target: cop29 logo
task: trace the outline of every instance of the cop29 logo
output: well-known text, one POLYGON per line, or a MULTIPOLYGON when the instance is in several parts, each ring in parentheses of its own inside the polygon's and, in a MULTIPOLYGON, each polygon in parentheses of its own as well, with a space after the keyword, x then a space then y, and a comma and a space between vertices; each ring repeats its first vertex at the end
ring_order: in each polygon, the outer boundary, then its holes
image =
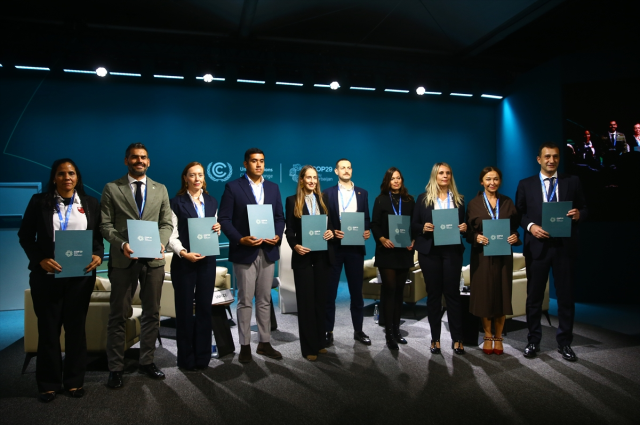
POLYGON ((218 162, 215 163, 211 162, 207 167, 207 174, 212 181, 217 182, 223 182, 229 180, 233 172, 232 167, 230 163, 218 162))
MULTIPOLYGON (((331 166, 314 166, 318 174, 318 179, 321 181, 331 181, 334 179, 331 177, 322 177, 320 173, 327 172, 332 172, 334 168, 331 166)), ((292 168, 290 169, 289 174, 293 181, 297 183, 299 174, 302 169, 302 164, 294 164, 292 168)))

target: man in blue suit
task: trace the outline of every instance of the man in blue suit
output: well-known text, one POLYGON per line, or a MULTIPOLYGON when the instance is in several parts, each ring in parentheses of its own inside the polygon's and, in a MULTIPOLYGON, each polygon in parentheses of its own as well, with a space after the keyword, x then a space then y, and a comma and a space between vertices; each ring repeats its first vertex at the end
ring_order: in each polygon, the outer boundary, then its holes
POLYGON ((575 361, 577 357, 571 347, 575 307, 574 302, 574 276, 575 260, 578 255, 578 222, 586 219, 588 211, 579 179, 574 176, 558 174, 557 169, 560 157, 560 149, 554 143, 544 143, 539 150, 537 160, 541 167, 540 173, 520 181, 516 192, 516 207, 521 217, 521 225, 524 230, 524 254, 526 262, 527 287, 526 313, 528 330, 528 344, 524 350, 524 357, 533 358, 539 350, 542 333, 541 323, 542 305, 549 272, 553 272, 555 289, 557 297, 559 325, 556 334, 558 350, 566 361, 575 361), (560 202, 572 201, 572 208, 566 215, 572 219, 571 237, 552 237, 542 227, 542 207, 544 202, 560 202))
POLYGON ((240 350, 239 359, 240 363, 249 363, 252 359, 250 344, 251 335, 250 328, 253 298, 255 297, 259 342, 256 353, 279 360, 283 356, 270 345, 271 326, 270 321, 271 290, 275 267, 275 261, 279 259, 279 246, 283 234, 285 223, 281 198, 278 185, 264 179, 264 154, 260 149, 252 148, 245 151, 244 164, 246 172, 243 176, 226 184, 224 192, 222 196, 218 215, 222 230, 229 240, 229 260, 233 263, 238 289, 238 302, 237 309, 240 350), (275 233, 272 239, 261 239, 251 236, 247 208, 248 204, 272 205, 275 233))
MULTIPOLYGON (((325 323, 326 336, 325 341, 326 346, 332 345, 336 310, 335 303, 341 273, 344 264, 351 301, 350 307, 352 322, 354 329, 354 339, 366 345, 371 345, 371 340, 363 331, 363 309, 364 303, 362 294, 363 278, 363 267, 365 252, 365 246, 347 246, 337 245, 335 255, 335 261, 332 267, 328 284, 325 323)), ((327 188, 323 193, 328 197, 329 218, 339 240, 343 237, 344 233, 341 229, 341 213, 346 212, 364 212, 364 228, 363 237, 366 241, 370 236, 370 221, 367 191, 354 185, 351 180, 352 174, 352 166, 350 161, 344 158, 337 161, 335 171, 339 179, 338 185, 327 188)))

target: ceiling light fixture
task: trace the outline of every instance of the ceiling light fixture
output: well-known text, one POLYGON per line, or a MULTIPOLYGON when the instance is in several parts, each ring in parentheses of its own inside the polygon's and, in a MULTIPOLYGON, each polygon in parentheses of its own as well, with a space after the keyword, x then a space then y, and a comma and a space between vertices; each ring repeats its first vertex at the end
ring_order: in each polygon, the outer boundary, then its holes
POLYGON ((421 86, 416 89, 416 93, 421 96, 425 94, 426 92, 425 88, 421 86))
POLYGON ((340 88, 340 84, 336 81, 334 81, 329 85, 332 90, 338 90, 336 89, 340 88))

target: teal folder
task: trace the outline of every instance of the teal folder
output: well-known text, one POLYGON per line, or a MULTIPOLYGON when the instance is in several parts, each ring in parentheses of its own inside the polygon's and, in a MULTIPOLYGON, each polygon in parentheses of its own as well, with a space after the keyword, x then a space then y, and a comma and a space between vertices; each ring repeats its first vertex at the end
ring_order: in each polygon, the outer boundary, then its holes
POLYGON ((211 227, 217 223, 216 217, 206 217, 204 218, 188 218, 188 224, 189 240, 191 252, 198 253, 203 256, 214 256, 220 254, 218 236, 217 232, 213 231, 211 227))
POLYGON ((542 222, 541 226, 543 230, 547 231, 551 237, 571 237, 571 218, 567 216, 568 211, 572 209, 572 201, 565 201, 563 202, 545 202, 542 206, 542 222))
POLYGON ((388 215, 389 231, 389 238, 396 248, 405 248, 410 246, 412 241, 410 229, 411 221, 411 217, 402 215, 388 215))
POLYGON ((327 241, 323 238, 324 234, 327 229, 327 215, 302 215, 302 246, 311 250, 312 251, 322 251, 327 250, 327 241))
POLYGON ((364 235, 365 228, 364 227, 364 212, 343 212, 341 216, 341 229, 344 233, 344 237, 341 241, 341 245, 345 246, 348 245, 358 245, 362 246, 365 244, 364 235))
POLYGON ((256 204, 249 204, 247 208, 250 230, 251 235, 258 239, 272 239, 276 236, 274 224, 273 211, 272 206, 269 204, 260 205, 256 204))
POLYGON ((93 230, 74 230, 58 231, 55 231, 55 250, 54 252, 55 260, 62 268, 62 272, 54 274, 56 278, 62 278, 84 276, 88 276, 84 269, 92 262, 92 244, 93 230))
POLYGON ((127 220, 129 244, 130 248, 134 251, 131 258, 148 258, 153 259, 162 257, 161 248, 161 243, 159 235, 158 223, 153 221, 135 220, 127 220))
POLYGON ((434 246, 449 245, 456 245, 461 243, 460 236, 458 209, 456 208, 449 209, 433 210, 432 214, 434 227, 434 246))
POLYGON ((510 235, 510 219, 499 219, 495 220, 482 220, 483 228, 483 235, 489 239, 489 243, 483 247, 483 252, 485 256, 494 256, 511 255, 512 252, 511 247, 507 240, 510 235))

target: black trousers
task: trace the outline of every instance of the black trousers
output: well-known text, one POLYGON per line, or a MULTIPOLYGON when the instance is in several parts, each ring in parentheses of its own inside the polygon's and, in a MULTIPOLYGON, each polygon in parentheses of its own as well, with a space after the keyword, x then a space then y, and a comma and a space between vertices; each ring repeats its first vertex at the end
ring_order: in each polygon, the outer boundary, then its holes
POLYGON ((176 326, 176 336, 178 352, 177 359, 177 366, 185 368, 203 367, 208 365, 211 358, 212 330, 212 322, 211 303, 215 287, 216 271, 216 257, 207 257, 194 263, 182 258, 172 261, 172 282, 175 294, 176 326), (193 312, 195 300, 195 317, 193 312))
POLYGON ((35 313, 38 319, 38 349, 36 363, 36 380, 40 392, 57 391, 63 388, 78 388, 83 386, 86 367, 87 355, 85 327, 86 317, 91 296, 95 283, 95 272, 87 277, 59 278, 39 272, 31 272, 29 281, 35 313), (65 330, 65 358, 63 363, 61 354, 60 337, 62 325, 65 330))
POLYGON ((443 294, 447 305, 447 312, 452 341, 462 341, 464 337, 462 326, 462 316, 459 287, 463 259, 459 246, 434 246, 427 255, 419 253, 418 258, 425 282, 428 296, 427 300, 428 318, 431 330, 432 340, 439 340, 441 335, 442 299, 443 294))
POLYGON ((326 251, 318 251, 308 253, 313 263, 306 267, 293 269, 296 292, 298 323, 302 356, 317 355, 319 350, 324 348, 325 325, 324 320, 326 300, 326 290, 330 269, 326 251))
POLYGON ((354 330, 356 332, 362 331, 363 323, 363 311, 364 303, 362 292, 364 269, 363 271, 364 256, 359 247, 345 246, 337 249, 335 255, 335 263, 331 266, 330 275, 328 282, 325 321, 325 330, 329 332, 333 331, 335 322, 336 305, 335 305, 341 273, 344 265, 351 301, 350 306, 351 317, 354 330))
POLYGON ((574 259, 567 254, 563 246, 559 245, 546 248, 541 257, 536 260, 526 256, 527 292, 526 309, 527 325, 529 330, 527 342, 539 344, 542 336, 541 318, 542 312, 542 306, 546 284, 551 270, 553 274, 557 299, 559 324, 556 334, 556 339, 559 346, 571 345, 573 336, 572 332, 575 312, 574 295, 574 281, 573 277, 574 259))

